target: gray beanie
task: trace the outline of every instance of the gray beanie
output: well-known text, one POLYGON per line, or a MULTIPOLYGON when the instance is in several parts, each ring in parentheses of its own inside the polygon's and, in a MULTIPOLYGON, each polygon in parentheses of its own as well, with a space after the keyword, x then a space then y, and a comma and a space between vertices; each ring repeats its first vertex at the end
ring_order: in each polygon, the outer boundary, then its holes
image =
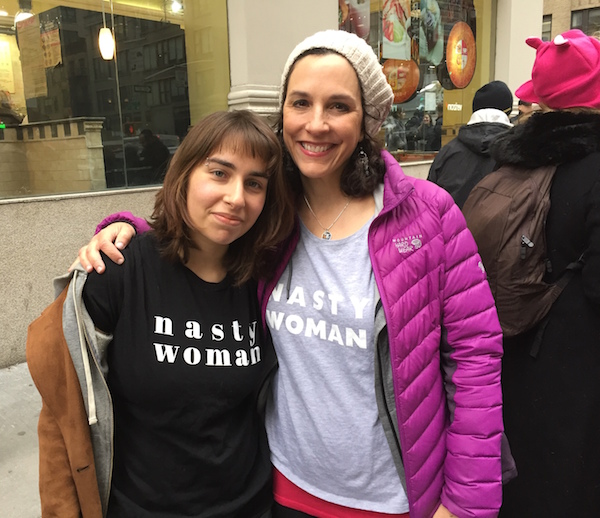
POLYGON ((283 71, 279 96, 279 104, 280 110, 283 103, 284 91, 291 68, 299 56, 311 49, 323 48, 331 50, 345 57, 353 67, 359 79, 366 108, 365 121, 366 132, 372 137, 376 136, 391 108, 394 95, 391 87, 388 83, 377 58, 370 45, 364 40, 352 33, 340 30, 327 30, 313 34, 297 45, 289 56, 283 71))

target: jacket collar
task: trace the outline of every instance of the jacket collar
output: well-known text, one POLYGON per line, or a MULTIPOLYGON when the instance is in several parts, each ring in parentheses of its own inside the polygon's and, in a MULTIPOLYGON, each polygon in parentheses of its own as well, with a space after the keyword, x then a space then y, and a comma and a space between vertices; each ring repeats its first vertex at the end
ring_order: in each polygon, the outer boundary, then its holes
POLYGON ((513 126, 508 117, 505 113, 497 109, 491 108, 486 108, 475 111, 466 125, 470 125, 482 123, 494 123, 503 124, 504 126, 511 127, 513 126))
POLYGON ((412 182, 407 178, 397 160, 387 151, 383 149, 382 154, 386 169, 384 180, 383 205, 383 212, 389 210, 400 203, 412 192, 413 188, 412 182))
POLYGON ((491 150, 492 157, 501 165, 506 164, 528 168, 533 168, 550 165, 556 165, 577 160, 591 153, 600 151, 600 113, 578 113, 567 111, 550 112, 533 114, 524 124, 515 126, 505 133, 499 136, 492 145, 491 150))

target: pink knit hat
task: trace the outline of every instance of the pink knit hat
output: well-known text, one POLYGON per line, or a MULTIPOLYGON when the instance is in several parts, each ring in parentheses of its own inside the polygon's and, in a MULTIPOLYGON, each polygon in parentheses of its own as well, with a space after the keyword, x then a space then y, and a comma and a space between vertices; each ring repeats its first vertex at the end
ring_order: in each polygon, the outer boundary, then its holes
POLYGON ((555 37, 553 41, 545 42, 536 37, 528 38, 525 43, 536 49, 536 56, 532 71, 532 79, 518 88, 514 94, 523 101, 534 103, 542 103, 553 109, 563 109, 577 107, 600 108, 600 41, 593 37, 588 36, 578 29, 573 29, 555 37))

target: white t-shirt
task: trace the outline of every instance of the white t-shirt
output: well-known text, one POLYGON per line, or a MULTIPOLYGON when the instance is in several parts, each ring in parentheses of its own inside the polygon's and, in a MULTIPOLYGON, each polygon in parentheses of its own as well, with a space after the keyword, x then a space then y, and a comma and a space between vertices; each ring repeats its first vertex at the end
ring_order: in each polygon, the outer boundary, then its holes
POLYGON ((315 236, 302 224, 300 240, 291 260, 268 301, 267 318, 279 360, 279 369, 274 380, 273 396, 267 407, 267 429, 273 464, 283 475, 300 488, 317 497, 339 505, 376 512, 401 514, 408 511, 408 502, 378 415, 374 378, 374 295, 376 287, 367 245, 369 223, 353 235, 341 240, 326 241, 315 236))

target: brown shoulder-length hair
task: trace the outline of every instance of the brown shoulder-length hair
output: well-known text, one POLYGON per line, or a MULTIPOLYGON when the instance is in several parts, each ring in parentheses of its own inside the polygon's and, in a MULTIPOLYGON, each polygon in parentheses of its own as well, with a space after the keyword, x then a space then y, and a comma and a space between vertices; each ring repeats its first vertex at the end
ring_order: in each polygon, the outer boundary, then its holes
POLYGON ((266 276, 271 265, 267 263, 268 254, 292 231, 294 214, 290 191, 285 184, 282 171, 282 150, 274 131, 261 117, 247 110, 215 112, 205 117, 193 127, 184 139, 171 160, 162 187, 156 196, 154 209, 150 223, 160 243, 163 256, 170 260, 186 263, 189 258, 190 249, 196 246, 191 237, 192 222, 188 212, 187 201, 189 179, 196 166, 203 163, 210 154, 222 148, 263 160, 266 164, 268 183, 264 207, 256 222, 248 232, 229 245, 225 260, 225 266, 238 285, 251 279, 266 276))
MULTIPOLYGON (((362 130, 363 138, 358 144, 346 165, 340 179, 340 187, 343 193, 352 197, 362 197, 373 193, 377 186, 382 183, 385 172, 385 165, 381 156, 382 144, 379 140, 368 135, 366 131, 365 118, 370 116, 367 112, 363 87, 359 79, 361 94, 361 103, 363 111, 362 130), (364 167, 358 156, 360 149, 364 151, 368 158, 370 175, 365 175, 364 167)), ((333 50, 325 48, 312 48, 299 55, 290 68, 282 88, 283 95, 280 108, 276 122, 276 131, 283 149, 284 174, 295 196, 298 197, 303 191, 301 180, 301 172, 293 161, 283 141, 283 108, 287 95, 289 80, 297 63, 303 58, 310 55, 320 55, 335 54, 345 57, 333 50)))

